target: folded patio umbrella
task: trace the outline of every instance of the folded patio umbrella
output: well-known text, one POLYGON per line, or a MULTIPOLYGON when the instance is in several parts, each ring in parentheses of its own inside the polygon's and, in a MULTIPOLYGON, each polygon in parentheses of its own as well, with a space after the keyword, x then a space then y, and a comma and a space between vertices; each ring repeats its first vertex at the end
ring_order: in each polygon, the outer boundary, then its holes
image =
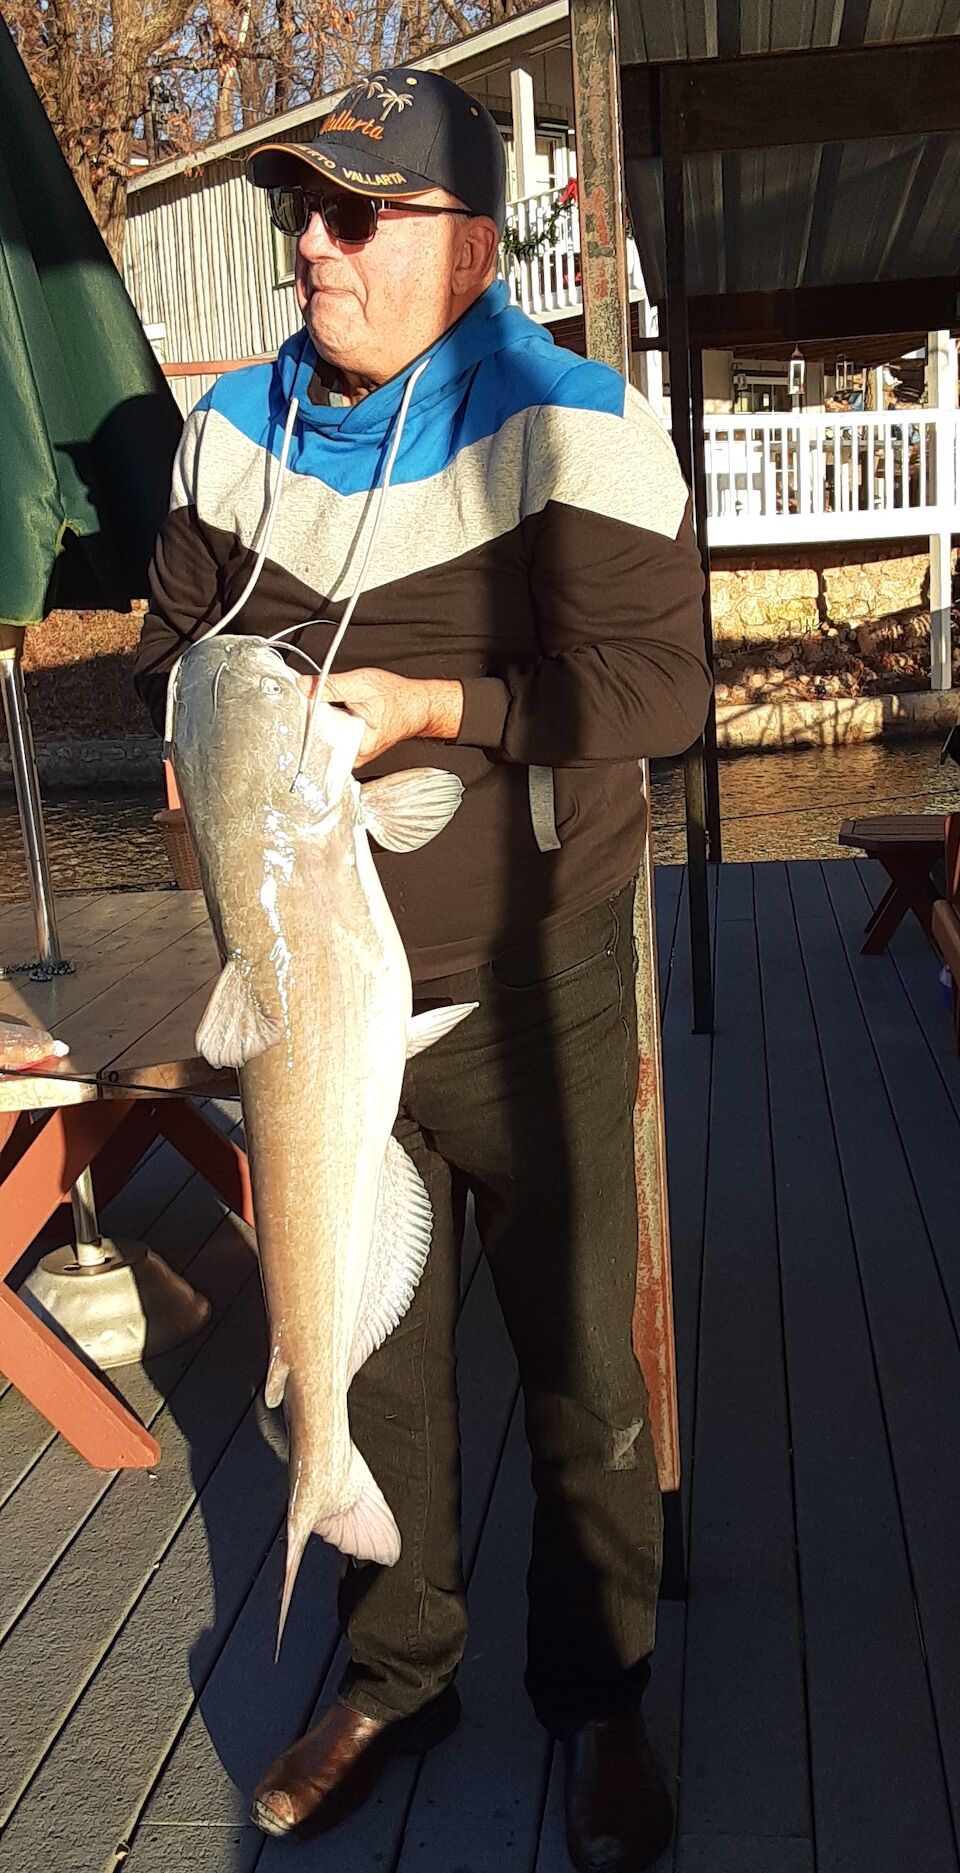
POLYGON ((0 22, 0 655, 4 702, 41 945, 44 941, 41 900, 49 897, 35 772, 18 658, 22 627, 41 620, 53 607, 125 609, 145 593, 147 565, 165 510, 181 419, 129 297, 70 171, 5 23, 0 22))

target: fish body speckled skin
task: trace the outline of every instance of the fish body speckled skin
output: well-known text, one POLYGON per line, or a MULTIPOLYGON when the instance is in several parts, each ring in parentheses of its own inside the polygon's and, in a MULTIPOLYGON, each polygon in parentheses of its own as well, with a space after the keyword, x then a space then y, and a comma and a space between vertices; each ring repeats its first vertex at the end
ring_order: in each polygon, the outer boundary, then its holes
POLYGON ((410 969, 374 865, 366 829, 391 849, 412 849, 443 829, 460 799, 459 781, 434 769, 361 785, 352 774, 364 724, 325 703, 309 703, 291 671, 264 640, 223 636, 202 641, 186 655, 177 676, 171 754, 224 967, 197 1035, 198 1048, 214 1065, 238 1065, 259 1249, 271 1334, 267 1403, 285 1405, 290 1447, 288 1563, 280 1630, 304 1546, 312 1530, 357 1558, 391 1562, 400 1554, 396 1521, 350 1436, 346 1399, 352 1375, 409 1305, 430 1246, 430 1206, 417 1172, 392 1136, 406 1057, 453 1026, 469 1009, 447 1009, 413 1022, 410 969))

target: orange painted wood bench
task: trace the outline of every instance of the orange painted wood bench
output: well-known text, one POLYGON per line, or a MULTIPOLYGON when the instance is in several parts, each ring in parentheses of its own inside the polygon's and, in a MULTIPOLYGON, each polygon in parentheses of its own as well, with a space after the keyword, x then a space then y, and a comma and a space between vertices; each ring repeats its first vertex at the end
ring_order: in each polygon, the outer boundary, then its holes
MULTIPOLYGON (((217 1075, 196 1056, 193 1040, 198 1000, 202 1006, 220 964, 200 894, 152 892, 87 894, 63 901, 60 917, 62 948, 75 965, 75 973, 36 983, 23 973, 0 980, 0 1013, 44 1026, 70 1046, 69 1056, 41 1074, 0 1073, 0 1370, 94 1466, 105 1468, 153 1467, 160 1448, 104 1377, 88 1365, 9 1287, 6 1278, 66 1200, 79 1173, 90 1166, 101 1208, 122 1184, 156 1137, 165 1137, 248 1223, 253 1221, 245 1155, 198 1110, 196 1099, 236 1091, 234 1075, 217 1075)), ((0 911, 0 964, 14 962, 32 949, 29 916, 21 906, 0 911)))

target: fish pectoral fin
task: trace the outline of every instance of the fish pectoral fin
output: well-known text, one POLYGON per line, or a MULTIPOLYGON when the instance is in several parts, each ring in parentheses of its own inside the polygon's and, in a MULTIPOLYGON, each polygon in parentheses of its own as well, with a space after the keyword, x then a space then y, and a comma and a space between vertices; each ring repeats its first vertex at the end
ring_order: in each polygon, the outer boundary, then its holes
POLYGON ((355 1491, 355 1498, 348 1509, 337 1515, 318 1519, 314 1530, 320 1537, 342 1553, 358 1560, 393 1565, 399 1558, 401 1547, 400 1534, 394 1517, 364 1458, 354 1445, 352 1449, 349 1482, 351 1494, 355 1491))
POLYGON ((373 1233, 348 1374, 348 1382, 395 1327, 410 1306, 429 1253, 433 1222, 431 1202, 416 1167, 397 1140, 389 1139, 379 1183, 373 1233))
POLYGON ((451 820, 462 798, 463 786, 457 775, 440 769, 427 768, 403 771, 361 784, 361 822, 380 847, 392 852, 410 852, 432 840, 451 820))
POLYGON ((478 1007, 478 1002, 442 1007, 428 1010, 412 1018, 408 1031, 407 1059, 412 1058, 445 1036, 478 1007))
POLYGON ((199 1054, 214 1067, 241 1067, 250 1059, 264 1052, 281 1038, 282 1025, 265 1011, 252 983, 250 965, 234 955, 227 962, 215 986, 196 1033, 196 1044, 199 1054))

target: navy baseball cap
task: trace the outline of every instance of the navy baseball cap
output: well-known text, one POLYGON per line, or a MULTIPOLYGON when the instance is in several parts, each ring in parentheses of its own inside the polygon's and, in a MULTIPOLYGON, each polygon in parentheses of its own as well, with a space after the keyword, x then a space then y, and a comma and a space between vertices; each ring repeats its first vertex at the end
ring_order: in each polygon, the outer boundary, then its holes
POLYGON ((502 234, 505 217, 505 159, 503 139, 490 113, 460 87, 440 74, 404 67, 377 73, 351 88, 321 124, 318 136, 308 143, 274 141, 261 144, 247 160, 246 175, 254 185, 263 188, 283 188, 306 183, 305 168, 351 192, 398 200, 436 187, 448 191, 476 215, 491 218, 502 234))

